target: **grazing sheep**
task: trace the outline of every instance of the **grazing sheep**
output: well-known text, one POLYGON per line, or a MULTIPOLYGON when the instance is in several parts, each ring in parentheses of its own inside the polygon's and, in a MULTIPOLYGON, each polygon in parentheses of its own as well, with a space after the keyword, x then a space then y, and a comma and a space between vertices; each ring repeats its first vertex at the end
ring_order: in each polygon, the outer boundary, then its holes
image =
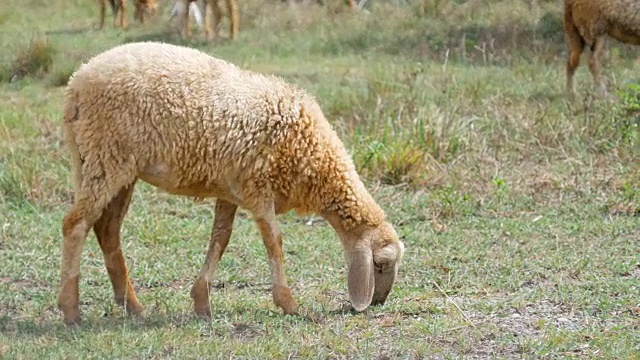
POLYGON ((348 263, 347 285, 350 301, 357 311, 384 302, 395 280, 404 247, 384 213, 364 187, 347 152, 312 96, 278 78, 250 72, 196 50, 167 44, 147 42, 122 45, 96 56, 74 73, 67 86, 64 113, 65 140, 72 157, 75 189, 75 202, 64 218, 61 269, 61 286, 57 302, 67 325, 80 322, 78 281, 81 251, 88 232, 93 227, 102 251, 116 300, 132 314, 140 313, 143 309, 130 282, 120 244, 120 228, 138 178, 170 193, 200 198, 212 197, 217 199, 210 243, 205 262, 191 290, 196 315, 210 316, 209 285, 217 264, 228 243, 237 206, 248 209, 257 224, 269 257, 273 302, 289 315, 298 311, 285 277, 281 235, 275 216, 292 209, 302 213, 316 213, 325 218, 339 235, 348 263))
MULTIPOLYGON (((99 0, 100 10, 100 30, 104 27, 106 12, 106 3, 109 2, 114 14, 114 27, 119 27, 123 28, 126 27, 126 20, 125 16, 126 12, 126 0, 99 0)), ((157 4, 156 0, 135 0, 135 7, 134 18, 139 22, 143 23, 157 12, 157 4)))
MULTIPOLYGON (((194 19, 196 23, 199 28, 203 28, 204 24, 203 16, 197 3, 197 1, 190 1, 188 9, 189 13, 188 15, 194 19)), ((183 6, 187 5, 181 0, 177 0, 174 5, 170 13, 170 21, 177 17, 179 19, 183 19, 185 14, 183 13, 188 10, 183 6)))
POLYGON ((597 93, 604 96, 607 92, 606 88, 602 81, 599 68, 598 60, 604 49, 606 35, 624 43, 640 45, 640 2, 635 0, 564 0, 564 28, 569 48, 569 52, 567 64, 567 91, 570 96, 575 95, 574 76, 575 70, 579 65, 581 53, 587 45, 591 51, 588 64, 595 83, 597 93))
MULTIPOLYGON (((204 9, 203 9, 205 21, 204 29, 206 38, 210 41, 217 40, 219 34, 219 30, 223 14, 218 2, 220 0, 204 0, 204 9), (213 24, 211 24, 211 12, 213 16, 213 24), (211 7, 211 11, 206 11, 208 6, 211 7)), ((239 28, 239 15, 236 0, 225 0, 227 8, 227 15, 230 20, 230 39, 235 41, 239 28)), ((189 17, 189 12, 185 10, 182 14, 182 36, 187 38, 190 34, 189 17)), ((186 9, 190 7, 190 3, 197 1, 198 0, 179 0, 183 2, 183 8, 186 9)))

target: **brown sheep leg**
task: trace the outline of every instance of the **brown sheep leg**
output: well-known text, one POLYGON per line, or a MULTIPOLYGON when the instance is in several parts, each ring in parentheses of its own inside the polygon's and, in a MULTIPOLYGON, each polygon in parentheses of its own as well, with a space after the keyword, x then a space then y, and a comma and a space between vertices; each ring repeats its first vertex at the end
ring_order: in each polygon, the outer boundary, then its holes
POLYGON ((79 325, 81 318, 79 310, 79 291, 78 287, 80 260, 82 250, 90 225, 80 207, 74 206, 63 220, 63 238, 61 268, 61 286, 58 297, 58 307, 63 313, 63 318, 66 325, 79 325))
POLYGON ((227 246, 232 232, 232 228, 237 206, 223 200, 218 199, 216 203, 213 228, 211 234, 210 243, 205 262, 191 290, 191 296, 194 302, 194 312, 199 316, 207 318, 211 317, 211 312, 209 302, 209 284, 215 272, 217 265, 227 246))
POLYGON ((585 43, 583 39, 578 32, 577 28, 574 27, 572 23, 567 23, 565 18, 565 30, 569 47, 569 51, 566 72, 567 80, 566 87, 567 93, 571 96, 575 95, 574 75, 576 70, 579 65, 581 55, 584 49, 585 43))
POLYGON ((297 314, 297 305, 291 294, 291 290, 288 286, 284 270, 284 258, 282 250, 282 241, 281 234, 276 219, 274 205, 272 204, 261 214, 257 214, 255 220, 259 228, 268 255, 272 281, 272 294, 275 305, 283 309, 284 314, 297 314))
POLYGON ((566 72, 567 81, 566 86, 567 95, 571 98, 573 98, 575 94, 574 75, 577 68, 580 62, 580 57, 584 49, 585 42, 574 22, 573 17, 573 8, 565 3, 563 26, 567 43, 569 50, 566 72))
POLYGON ((239 29, 239 17, 237 4, 236 0, 226 0, 227 8, 230 20, 230 40, 236 40, 239 29))
MULTIPOLYGON (((62 311, 65 324, 69 326, 80 324, 81 320, 79 309, 79 291, 78 287, 80 263, 82 250, 89 230, 95 222, 101 216, 102 210, 106 204, 100 202, 101 199, 92 199, 85 196, 82 200, 76 201, 63 220, 62 230, 63 234, 62 254, 61 259, 60 288, 58 298, 58 307, 62 311)), ((75 194, 79 198, 83 194, 75 194)))
POLYGON ((593 77, 596 89, 596 94, 599 96, 603 96, 607 95, 607 91, 605 86, 602 80, 600 71, 599 66, 599 60, 604 50, 605 40, 605 36, 600 37, 596 38, 594 43, 591 47, 591 51, 588 62, 589 69, 593 77))
POLYGON ((580 61, 580 57, 584 47, 582 44, 580 48, 572 47, 570 51, 567 64, 567 71, 566 69, 567 77, 567 83, 566 87, 568 94, 573 96, 575 93, 575 86, 574 75, 576 70, 579 65, 580 61))
POLYGON ((182 0, 185 11, 182 15, 181 23, 182 25, 182 37, 185 38, 189 36, 190 34, 190 27, 189 20, 190 22, 189 10, 189 6, 191 1, 187 0, 182 0))
POLYGON ((207 41, 213 41, 217 39, 219 34, 219 29, 222 17, 222 13, 220 8, 218 4, 218 0, 205 0, 205 9, 204 13, 205 19, 205 33, 207 41), (211 15, 213 18, 213 25, 212 22, 211 15))
POLYGON ((135 182, 127 187, 123 187, 104 210, 101 216, 96 222, 93 228, 96 235, 103 254, 106 268, 113 287, 115 299, 119 305, 124 306, 129 314, 134 315, 140 314, 144 309, 137 298, 129 278, 127 269, 121 248, 120 232, 123 219, 128 209, 135 184, 135 182))
POLYGON ((144 24, 145 21, 144 16, 144 9, 146 5, 141 2, 142 1, 136 0, 135 2, 134 19, 139 22, 144 24))
POLYGON ((126 5, 125 0, 116 0, 116 10, 114 22, 114 26, 117 27, 125 28, 127 24, 126 23, 126 16, 125 18, 126 10, 126 5))
POLYGON ((100 8, 100 18, 99 29, 102 29, 104 26, 106 14, 106 1, 108 0, 98 0, 100 8))
MULTIPOLYGON (((60 288, 58 296, 58 307, 62 311, 65 324, 69 326, 78 325, 81 321, 79 306, 79 291, 78 287, 81 255, 88 231, 102 217, 106 207, 116 195, 120 194, 120 189, 127 184, 131 184, 135 181, 134 177, 129 178, 127 174, 130 170, 124 165, 122 170, 118 172, 117 179, 104 173, 101 169, 92 168, 93 174, 85 176, 75 194, 75 202, 63 220, 62 228, 63 238, 60 271, 60 288), (107 180, 125 185, 118 185, 111 183, 107 180)), ((87 169, 74 168, 75 175, 87 169)))

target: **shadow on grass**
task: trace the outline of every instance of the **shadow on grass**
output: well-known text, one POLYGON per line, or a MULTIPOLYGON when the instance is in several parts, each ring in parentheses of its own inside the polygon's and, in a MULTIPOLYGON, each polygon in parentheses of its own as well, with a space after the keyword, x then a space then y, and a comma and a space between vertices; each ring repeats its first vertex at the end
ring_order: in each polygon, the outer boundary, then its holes
POLYGON ((42 336, 55 334, 55 336, 61 339, 75 339, 78 332, 87 333, 103 333, 126 328, 130 331, 135 331, 141 329, 147 329, 173 327, 181 327, 185 325, 199 321, 206 323, 202 319, 198 319, 194 314, 185 314, 179 314, 159 316, 147 316, 139 318, 129 317, 112 317, 108 316, 85 318, 79 326, 68 327, 64 325, 61 318, 57 319, 39 320, 38 318, 24 319, 13 321, 5 317, 0 319, 0 332, 13 337, 28 338, 36 338, 42 336))
POLYGON ((258 309, 254 307, 246 306, 231 310, 212 308, 212 318, 203 318, 190 311, 169 314, 156 312, 153 307, 147 309, 144 316, 137 317, 118 314, 123 310, 119 308, 113 313, 105 313, 101 316, 84 316, 80 325, 68 327, 63 323, 61 314, 51 309, 37 317, 16 319, 17 314, 6 315, 0 316, 0 333, 7 336, 25 339, 37 338, 43 336, 54 336, 60 339, 75 339, 78 333, 98 334, 126 330, 131 333, 141 330, 168 328, 172 329, 193 326, 203 327, 217 333, 220 326, 231 322, 236 326, 261 324, 268 320, 271 325, 274 319, 283 326, 288 326, 305 323, 310 324, 326 323, 328 319, 351 314, 358 314, 346 307, 336 310, 318 313, 313 311, 303 310, 299 315, 284 315, 280 309, 274 306, 258 309))
MULTIPOLYGON (((30 338, 53 334, 63 338, 74 338, 76 332, 97 333, 108 332, 125 328, 129 331, 134 331, 142 329, 169 328, 178 328, 193 324, 205 325, 209 324, 213 325, 217 320, 233 315, 241 315, 250 312, 256 313, 256 309, 248 308, 244 311, 236 311, 232 313, 227 311, 214 311, 211 320, 202 318, 191 312, 187 312, 171 314, 159 314, 150 309, 144 316, 138 317, 105 314, 99 317, 84 317, 80 325, 68 327, 63 323, 61 314, 57 313, 57 317, 47 316, 46 320, 35 318, 13 320, 10 316, 0 317, 0 333, 17 337, 30 338)), ((256 317, 267 317, 274 311, 266 309, 257 311, 264 313, 256 317)))

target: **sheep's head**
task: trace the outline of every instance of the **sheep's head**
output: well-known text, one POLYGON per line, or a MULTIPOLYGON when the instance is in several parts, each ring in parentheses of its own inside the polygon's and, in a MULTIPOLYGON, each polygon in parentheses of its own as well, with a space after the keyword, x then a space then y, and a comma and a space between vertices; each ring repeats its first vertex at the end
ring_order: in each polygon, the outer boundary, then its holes
POLYGON ((401 259, 404 253, 404 245, 399 239, 391 224, 385 221, 375 228, 369 228, 364 230, 352 249, 347 249, 348 273, 347 283, 349 292, 349 297, 353 307, 357 311, 362 311, 370 305, 375 305, 384 303, 395 281, 401 259))

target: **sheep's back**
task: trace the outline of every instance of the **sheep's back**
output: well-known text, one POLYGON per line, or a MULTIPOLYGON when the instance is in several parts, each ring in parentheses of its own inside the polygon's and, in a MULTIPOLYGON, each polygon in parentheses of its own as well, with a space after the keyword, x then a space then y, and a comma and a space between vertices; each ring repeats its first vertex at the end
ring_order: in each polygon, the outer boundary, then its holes
POLYGON ((582 36, 586 39, 588 44, 592 44, 596 37, 609 33, 611 34, 611 29, 616 28, 624 33, 633 34, 640 34, 640 2, 633 0, 565 0, 565 5, 572 13, 572 18, 574 23, 578 28, 582 36))
POLYGON ((214 182, 223 179, 248 180, 266 178, 272 161, 271 151, 292 140, 290 131, 300 127, 302 103, 315 104, 315 100, 296 87, 285 83, 280 79, 242 70, 231 64, 192 49, 157 43, 139 43, 120 46, 99 55, 92 59, 75 73, 69 83, 67 94, 68 101, 75 101, 82 112, 75 125, 80 151, 117 152, 135 155, 140 170, 161 164, 180 176, 172 186, 178 187, 186 184, 214 182))
POLYGON ((603 14, 610 26, 619 26, 627 32, 640 35, 640 3, 636 0, 602 0, 600 5, 602 9, 603 14))

